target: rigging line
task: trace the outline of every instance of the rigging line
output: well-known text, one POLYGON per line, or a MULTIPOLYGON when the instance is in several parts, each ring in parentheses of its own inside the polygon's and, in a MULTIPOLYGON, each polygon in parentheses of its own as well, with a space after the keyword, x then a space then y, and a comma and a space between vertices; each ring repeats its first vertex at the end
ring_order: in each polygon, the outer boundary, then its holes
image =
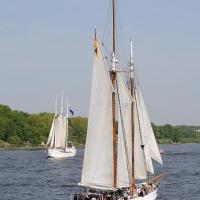
POLYGON ((122 112, 121 101, 119 95, 118 82, 117 78, 116 80, 117 94, 119 106, 120 113, 120 117, 122 126, 122 130, 124 143, 125 148, 126 162, 127 168, 129 179, 129 183, 131 186, 132 182, 132 177, 130 167, 131 169, 130 165, 130 161, 129 163, 130 159, 129 160, 130 156, 128 152, 127 142, 126 137, 125 131, 124 124, 122 116, 122 112))
MULTIPOLYGON (((123 66, 127 66, 127 65, 129 62, 126 55, 127 55, 127 49, 124 47, 126 46, 124 40, 120 40, 122 41, 117 43, 121 50, 121 52, 124 52, 122 56, 118 55, 121 53, 119 52, 115 52, 117 53, 117 57, 121 59, 120 60, 124 62, 123 66), (124 45, 121 45, 122 44, 124 45)), ((106 26, 104 32, 103 39, 104 43, 106 39, 107 40, 105 36, 106 36, 107 25, 108 25, 110 14, 109 16, 109 11, 108 13, 106 22, 106 26)), ((116 21, 120 22, 119 17, 119 10, 117 5, 116 7, 116 16, 118 20, 116 21)), ((123 35, 123 32, 121 30, 124 30, 121 27, 122 27, 121 23, 118 23, 120 27, 120 32, 121 35, 123 35)), ((104 48, 107 50, 107 56, 108 54, 109 56, 106 57, 110 57, 110 55, 109 54, 113 51, 110 51, 108 47, 106 48, 108 49, 104 48)), ((116 39, 120 38, 117 36, 119 36, 119 32, 117 29, 116 32, 116 39)), ((116 6, 118 3, 118 1, 116 1, 116 6)), ((112 4, 109 4, 109 8, 110 10, 110 5, 112 4)), ((123 37, 122 37, 123 39, 125 38, 123 37)), ((104 44, 103 46, 105 46, 104 44)), ((111 25, 111 22, 110 23, 111 25)))
POLYGON ((118 8, 117 6, 117 10, 118 16, 117 14, 118 19, 119 29, 120 33, 118 34, 121 34, 122 37, 120 37, 121 41, 121 47, 123 54, 124 57, 126 57, 125 61, 126 60, 127 63, 127 57, 129 57, 126 55, 130 55, 127 53, 129 52, 127 42, 127 38, 129 38, 127 32, 125 24, 122 23, 122 20, 120 20, 121 18, 119 17, 121 14, 119 9, 118 8))
POLYGON ((127 57, 126 54, 127 56, 127 52, 125 46, 126 46, 125 44, 125 40, 123 36, 123 29, 121 21, 119 16, 120 14, 118 13, 120 13, 117 5, 117 13, 116 11, 117 15, 118 23, 118 27, 119 27, 117 31, 118 35, 120 35, 122 36, 118 38, 120 38, 119 44, 119 48, 121 52, 122 56, 123 57, 127 57))
POLYGON ((107 45, 106 47, 104 43, 102 43, 103 49, 105 50, 105 54, 106 52, 108 56, 106 56, 110 58, 111 61, 111 54, 110 56, 111 53, 108 48, 107 45))
POLYGON ((109 71, 111 69, 108 69, 109 66, 111 66, 111 58, 109 50, 103 45, 104 55, 104 59, 107 65, 107 70, 109 71))
POLYGON ((121 22, 119 15, 120 15, 119 12, 120 14, 119 10, 118 5, 119 4, 117 0, 116 2, 116 6, 117 4, 116 9, 117 25, 118 25, 117 27, 118 29, 116 30, 118 43, 117 42, 119 50, 117 53, 117 57, 121 60, 120 61, 125 62, 121 64, 124 66, 127 66, 128 61, 129 62, 126 55, 127 55, 127 51, 126 51, 124 39, 122 29, 123 31, 122 27, 121 22), (122 37, 119 37, 120 36, 122 37))
POLYGON ((136 88, 138 85, 138 88, 141 84, 140 80, 139 71, 137 67, 136 68, 136 63, 134 63, 134 70, 135 80, 137 80, 136 83, 136 88), (137 70, 136 71, 136 69, 137 69, 137 70))
MULTIPOLYGON (((104 41, 106 33, 107 27, 111 27, 109 26, 108 25, 108 24, 110 16, 111 3, 109 3, 108 10, 107 9, 107 14, 105 26, 103 35, 103 39, 102 37, 103 41, 104 41)), ((109 2, 110 2, 110 1, 109 0, 109 2)))
MULTIPOLYGON (((111 52, 107 46, 103 43, 102 44, 104 45, 102 45, 104 48, 108 56, 106 57, 109 57, 111 60, 111 52)), ((127 64, 122 65, 124 66, 127 66, 129 64, 129 60, 128 59, 124 57, 120 57, 120 60, 122 60, 127 64)), ((119 55, 116 56, 119 58, 119 55)))

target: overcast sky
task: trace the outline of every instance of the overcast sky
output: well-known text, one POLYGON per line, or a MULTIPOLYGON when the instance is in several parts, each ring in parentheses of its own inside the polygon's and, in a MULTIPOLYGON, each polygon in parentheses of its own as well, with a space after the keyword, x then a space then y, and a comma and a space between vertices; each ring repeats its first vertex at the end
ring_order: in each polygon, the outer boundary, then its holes
MULTIPOLYGON (((14 0, 10 1, 0 0, 0 104, 6 104, 12 108, 32 113, 43 112, 53 112, 56 93, 60 93, 63 87, 65 97, 68 98, 77 115, 87 116, 89 103, 92 62, 93 34, 93 28, 95 24, 103 38, 109 5, 109 0, 14 0)), ((171 124, 200 125, 200 11, 200 0, 192 0, 118 0, 118 6, 120 21, 123 25, 126 35, 134 39, 134 55, 137 66, 145 100, 152 123, 160 124, 170 123, 171 124)))

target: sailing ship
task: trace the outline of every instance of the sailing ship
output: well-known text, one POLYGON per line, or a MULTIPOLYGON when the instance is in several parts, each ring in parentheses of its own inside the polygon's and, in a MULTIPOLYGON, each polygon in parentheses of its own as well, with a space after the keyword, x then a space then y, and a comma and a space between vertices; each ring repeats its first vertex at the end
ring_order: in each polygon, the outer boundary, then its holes
POLYGON ((80 185, 84 186, 88 190, 84 195, 96 198, 110 199, 122 199, 155 200, 157 196, 157 183, 153 177, 154 172, 153 159, 162 164, 162 160, 149 118, 143 98, 140 86, 136 81, 135 74, 136 72, 133 60, 132 40, 131 43, 130 63, 127 71, 122 70, 120 63, 116 57, 115 32, 115 0, 112 0, 112 10, 113 16, 112 21, 113 29, 112 33, 113 41, 112 53, 110 66, 109 66, 103 51, 102 43, 96 30, 95 30, 93 67, 91 93, 89 113, 87 134, 82 174, 80 185), (129 80, 127 85, 124 73, 129 73, 129 80), (118 124, 116 129, 116 120, 118 124))
POLYGON ((67 100, 67 110, 66 114, 64 114, 63 109, 63 93, 62 91, 61 105, 61 109, 60 113, 57 113, 57 96, 56 99, 56 103, 55 107, 56 107, 54 116, 51 127, 49 135, 47 142, 46 147, 48 147, 47 151, 48 155, 48 157, 57 158, 62 158, 71 157, 75 156, 76 152, 76 148, 71 143, 69 146, 68 142, 69 130, 68 130, 69 110, 69 104, 67 100))

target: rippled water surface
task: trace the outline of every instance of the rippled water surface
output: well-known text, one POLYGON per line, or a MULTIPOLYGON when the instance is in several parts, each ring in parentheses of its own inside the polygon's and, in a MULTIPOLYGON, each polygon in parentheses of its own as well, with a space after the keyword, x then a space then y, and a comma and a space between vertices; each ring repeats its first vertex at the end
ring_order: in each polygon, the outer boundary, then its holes
MULTIPOLYGON (((46 153, 42 150, 0 150, 0 200, 69 200, 71 194, 81 189, 76 185, 80 180, 84 150, 85 149, 78 149, 77 154, 74 158, 60 160, 50 159, 46 159, 46 153)), ((161 147, 164 151, 163 158, 165 165, 164 170, 170 174, 162 182, 160 186, 158 200, 200 200, 200 145, 196 144, 187 144, 185 145, 162 145, 161 147)), ((161 171, 160 166, 156 166, 157 171, 161 171)))

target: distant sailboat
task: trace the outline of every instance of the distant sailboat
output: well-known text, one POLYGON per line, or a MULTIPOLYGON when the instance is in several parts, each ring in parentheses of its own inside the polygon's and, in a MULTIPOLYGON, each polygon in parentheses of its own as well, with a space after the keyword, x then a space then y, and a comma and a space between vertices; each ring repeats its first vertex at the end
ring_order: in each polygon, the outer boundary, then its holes
POLYGON ((113 48, 111 61, 111 66, 108 66, 103 52, 102 43, 95 29, 93 69, 90 104, 87 134, 84 158, 81 181, 80 185, 90 189, 86 194, 80 194, 92 197, 90 198, 118 199, 156 200, 157 195, 157 188, 153 181, 152 183, 154 171, 152 158, 162 164, 162 160, 144 102, 140 87, 135 80, 135 70, 133 62, 132 47, 131 41, 131 53, 130 66, 128 72, 130 74, 128 86, 124 77, 124 72, 120 67, 116 58, 115 41, 115 0, 112 0, 113 6, 113 48), (116 132, 116 121, 118 121, 118 140, 116 132))
POLYGON ((59 115, 57 112, 57 97, 56 100, 56 109, 55 113, 51 127, 48 139, 46 146, 48 147, 48 157, 58 158, 73 157, 76 153, 76 148, 72 145, 70 148, 68 145, 68 135, 69 135, 68 131, 68 127, 69 109, 69 105, 67 101, 67 112, 65 115, 63 112, 63 94, 62 92, 61 105, 61 111, 59 115))

